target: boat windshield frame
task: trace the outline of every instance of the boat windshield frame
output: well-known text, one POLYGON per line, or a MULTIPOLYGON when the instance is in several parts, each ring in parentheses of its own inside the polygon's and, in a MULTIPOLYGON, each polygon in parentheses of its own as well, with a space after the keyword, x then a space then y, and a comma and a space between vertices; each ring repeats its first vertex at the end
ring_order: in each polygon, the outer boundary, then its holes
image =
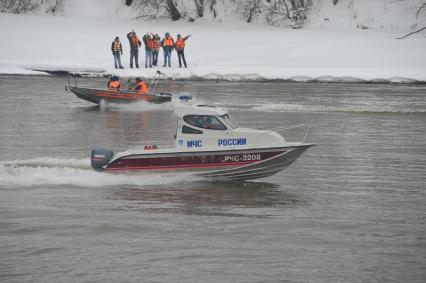
POLYGON ((225 115, 220 116, 223 121, 233 129, 235 129, 239 128, 239 126, 237 122, 231 118, 228 114, 223 114, 225 115))

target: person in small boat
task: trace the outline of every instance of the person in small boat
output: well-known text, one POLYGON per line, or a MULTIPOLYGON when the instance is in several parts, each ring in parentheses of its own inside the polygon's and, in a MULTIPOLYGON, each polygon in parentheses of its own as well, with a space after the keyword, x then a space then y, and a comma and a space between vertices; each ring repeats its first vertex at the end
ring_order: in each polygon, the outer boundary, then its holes
POLYGON ((137 93, 147 94, 148 92, 148 88, 146 84, 139 78, 136 78, 136 84, 133 89, 135 91, 137 91, 137 93))
POLYGON ((185 45, 185 41, 192 35, 189 35, 183 38, 179 33, 177 36, 176 44, 175 42, 175 48, 177 52, 179 63, 179 68, 183 67, 182 66, 181 61, 182 58, 185 68, 187 68, 184 51, 185 45))
POLYGON ((107 86, 109 90, 117 90, 117 91, 119 90, 121 85, 120 86, 119 78, 116 76, 112 76, 109 81, 107 86))
POLYGON ((212 121, 210 117, 199 117, 196 122, 196 125, 202 128, 206 129, 210 129, 211 127, 212 121))
POLYGON ((141 46, 141 42, 134 31, 132 30, 131 32, 127 34, 127 37, 129 41, 130 45, 130 68, 133 68, 133 60, 134 60, 136 68, 139 68, 138 59, 138 50, 141 46))
POLYGON ((121 61, 120 54, 123 55, 122 46, 118 36, 117 36, 112 43, 111 48, 112 53, 114 57, 114 64, 116 69, 118 68, 123 69, 123 67, 121 61))

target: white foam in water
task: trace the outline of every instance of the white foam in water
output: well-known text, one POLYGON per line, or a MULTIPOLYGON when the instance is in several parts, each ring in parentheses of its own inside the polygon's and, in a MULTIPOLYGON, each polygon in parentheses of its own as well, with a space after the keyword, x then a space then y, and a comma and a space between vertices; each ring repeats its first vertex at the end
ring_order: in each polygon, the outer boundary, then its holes
POLYGON ((110 109, 125 112, 139 112, 144 111, 142 112, 159 111, 169 111, 173 109, 173 107, 172 103, 167 102, 167 103, 158 104, 150 103, 146 101, 136 101, 138 102, 126 103, 127 104, 119 103, 112 103, 104 102, 100 104, 101 111, 102 110, 110 109))
POLYGON ((100 106, 101 110, 105 110, 110 109, 125 112, 139 112, 144 111, 142 112, 157 111, 173 111, 175 107, 183 106, 187 106, 194 105, 201 102, 195 100, 196 99, 189 94, 182 94, 178 95, 173 95, 171 102, 169 102, 158 104, 148 102, 143 100, 135 102, 129 103, 117 103, 101 101, 100 106), (192 97, 192 99, 188 100, 181 100, 179 97, 183 95, 192 97))
POLYGON ((24 167, 63 167, 81 169, 91 169, 90 160, 89 158, 85 159, 62 159, 46 157, 41 157, 39 158, 30 159, 26 160, 22 160, 6 162, 4 163, 7 164, 14 165, 24 167))
POLYGON ((64 185, 90 187, 98 187, 122 185, 133 185, 137 186, 152 185, 160 185, 192 181, 197 180, 197 177, 182 173, 170 174, 160 174, 130 175, 103 173, 97 172, 91 169, 89 159, 78 160, 72 159, 37 158, 32 160, 25 160, 6 162, 0 162, 0 186, 25 186, 48 185, 64 185))
POLYGON ((352 106, 348 107, 342 106, 316 106, 310 105, 288 104, 284 103, 272 104, 273 103, 252 107, 251 110, 255 111, 280 112, 284 111, 289 112, 359 112, 382 113, 426 113, 426 109, 404 109, 395 107, 375 106, 352 106))

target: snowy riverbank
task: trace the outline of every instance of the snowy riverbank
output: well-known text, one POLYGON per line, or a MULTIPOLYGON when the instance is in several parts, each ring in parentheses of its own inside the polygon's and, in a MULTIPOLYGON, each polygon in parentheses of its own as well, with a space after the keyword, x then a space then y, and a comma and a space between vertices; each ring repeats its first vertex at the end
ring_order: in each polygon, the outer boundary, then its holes
MULTIPOLYGON (((196 78, 234 80, 287 80, 308 81, 314 79, 322 81, 375 81, 408 82, 426 81, 426 54, 423 49, 426 44, 426 35, 420 34, 401 40, 394 39, 410 31, 395 30, 391 31, 354 29, 312 28, 296 30, 230 22, 226 23, 148 22, 118 18, 103 18, 97 17, 20 15, 0 14, 0 35, 2 39, 0 57, 0 74, 41 74, 33 70, 61 70, 72 72, 100 75, 114 74, 132 77, 138 76, 151 77, 154 73, 154 69, 129 69, 129 46, 125 34, 133 29, 141 36, 148 31, 162 35, 167 31, 174 35, 180 33, 184 35, 193 34, 187 43, 186 53, 189 69, 179 69, 175 51, 172 56, 172 68, 159 68, 168 78, 177 79, 196 78), (113 60, 110 49, 112 40, 117 34, 123 43, 124 53, 122 60, 126 69, 120 70, 113 69, 113 60)), ((144 66, 144 49, 141 47, 139 63, 144 66)), ((160 51, 160 63, 164 60, 160 51)))

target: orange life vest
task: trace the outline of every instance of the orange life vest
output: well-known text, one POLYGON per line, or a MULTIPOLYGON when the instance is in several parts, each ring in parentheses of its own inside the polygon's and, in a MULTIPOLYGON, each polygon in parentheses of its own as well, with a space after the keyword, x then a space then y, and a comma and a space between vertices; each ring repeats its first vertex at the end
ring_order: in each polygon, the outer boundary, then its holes
POLYGON ((138 82, 134 88, 133 87, 134 91, 137 85, 138 86, 141 88, 138 90, 138 93, 144 93, 144 94, 148 93, 148 90, 146 84, 143 82, 138 82))
POLYGON ((110 85, 108 86, 110 90, 118 90, 120 87, 120 82, 118 81, 112 81, 108 84, 110 85))
POLYGON ((154 40, 152 39, 147 39, 148 48, 151 50, 153 50, 155 46, 154 40))
POLYGON ((157 50, 159 50, 160 46, 160 43, 158 39, 154 39, 153 41, 154 45, 154 49, 157 50))
POLYGON ((166 46, 173 46, 173 41, 172 37, 168 37, 168 38, 165 37, 163 41, 163 45, 166 46))
POLYGON ((185 45, 185 40, 182 38, 178 38, 176 41, 176 49, 184 49, 185 45))
POLYGON ((118 42, 114 41, 114 52, 120 52, 122 48, 121 49, 121 44, 118 40, 118 42))
POLYGON ((138 46, 139 42, 140 41, 136 35, 133 35, 131 38, 132 47, 133 46, 138 46))

